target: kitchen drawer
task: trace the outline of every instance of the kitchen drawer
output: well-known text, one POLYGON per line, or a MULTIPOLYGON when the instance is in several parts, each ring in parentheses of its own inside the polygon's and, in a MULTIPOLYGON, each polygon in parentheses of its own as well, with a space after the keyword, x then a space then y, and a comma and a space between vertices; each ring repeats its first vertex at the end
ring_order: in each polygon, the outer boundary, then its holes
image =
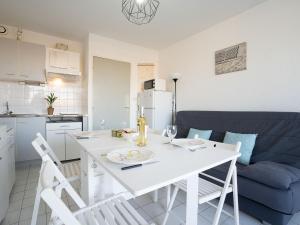
POLYGON ((47 131, 56 130, 67 130, 82 129, 82 122, 71 122, 67 123, 47 123, 46 127, 47 131))

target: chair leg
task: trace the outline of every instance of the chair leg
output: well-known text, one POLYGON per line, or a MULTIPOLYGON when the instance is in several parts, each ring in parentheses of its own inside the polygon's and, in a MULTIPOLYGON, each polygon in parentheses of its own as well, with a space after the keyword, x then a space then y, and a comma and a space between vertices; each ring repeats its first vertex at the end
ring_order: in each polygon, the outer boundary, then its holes
POLYGON ((37 223, 38 213, 41 199, 41 195, 40 194, 42 189, 40 185, 40 183, 39 183, 37 188, 35 200, 33 212, 31 221, 31 225, 36 225, 37 223))
POLYGON ((166 199, 166 203, 165 208, 167 211, 168 207, 169 203, 170 205, 171 191, 171 185, 169 185, 167 186, 166 187, 167 194, 166 199))
POLYGON ((227 193, 228 188, 233 175, 233 174, 235 167, 236 160, 232 160, 230 165, 229 169, 225 182, 222 192, 217 209, 217 210, 214 217, 213 224, 214 225, 218 225, 220 218, 223 207, 227 193))
POLYGON ((173 192, 172 196, 170 200, 170 203, 168 205, 165 217, 162 224, 160 225, 165 225, 167 222, 170 212, 172 208, 178 192, 179 190, 179 189, 176 185, 175 188, 173 192))
POLYGON ((239 209, 238 198, 238 194, 237 177, 237 173, 236 166, 233 173, 233 179, 232 177, 233 185, 233 192, 234 208, 234 213, 235 225, 239 225, 239 209))

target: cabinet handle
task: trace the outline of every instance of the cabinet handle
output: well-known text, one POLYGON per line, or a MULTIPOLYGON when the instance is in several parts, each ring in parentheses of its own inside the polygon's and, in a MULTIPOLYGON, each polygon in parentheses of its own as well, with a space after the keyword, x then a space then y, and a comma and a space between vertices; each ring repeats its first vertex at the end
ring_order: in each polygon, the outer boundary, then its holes
POLYGON ((59 127, 71 127, 68 125, 62 125, 59 127))
POLYGON ((15 76, 16 74, 11 73, 7 73, 6 75, 11 76, 15 76))
POLYGON ((63 132, 64 133, 54 133, 59 135, 62 134, 67 134, 63 132))
POLYGON ((2 160, 2 157, 0 157, 0 160, 2 160))

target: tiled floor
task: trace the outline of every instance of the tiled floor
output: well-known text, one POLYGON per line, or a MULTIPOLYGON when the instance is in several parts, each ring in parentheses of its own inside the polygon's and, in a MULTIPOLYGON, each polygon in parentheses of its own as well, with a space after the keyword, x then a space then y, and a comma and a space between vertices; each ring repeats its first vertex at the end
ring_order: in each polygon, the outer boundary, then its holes
MULTIPOLYGON (((40 166, 35 163, 30 165, 18 165, 16 173, 16 183, 13 189, 13 191, 10 197, 10 205, 7 216, 1 225, 30 225, 34 201, 40 166)), ((162 222, 164 215, 164 209, 163 207, 165 194, 163 190, 159 192, 159 199, 158 203, 153 203, 152 199, 149 194, 142 196, 129 201, 145 219, 158 225, 162 222)), ((178 225, 182 224, 178 218, 184 221, 185 219, 185 193, 180 192, 174 205, 173 211, 175 215, 171 215, 168 221, 168 225, 178 225)), ((211 206, 204 204, 199 206, 199 211, 198 224, 205 225, 211 224, 215 210, 211 206)), ((50 211, 43 202, 39 212, 38 225, 45 225, 49 223, 50 211)), ((260 225, 260 222, 244 213, 240 212, 241 219, 240 224, 243 225, 260 225)), ((221 218, 221 225, 233 225, 234 223, 231 218, 223 214, 221 218)), ((63 195, 64 200, 72 210, 76 209, 74 202, 70 198, 65 195, 63 195)), ((288 225, 300 225, 300 213, 296 214, 288 225)), ((232 211, 232 207, 227 205, 225 206, 228 211, 232 211)), ((80 183, 75 184, 75 189, 79 190, 80 183)))

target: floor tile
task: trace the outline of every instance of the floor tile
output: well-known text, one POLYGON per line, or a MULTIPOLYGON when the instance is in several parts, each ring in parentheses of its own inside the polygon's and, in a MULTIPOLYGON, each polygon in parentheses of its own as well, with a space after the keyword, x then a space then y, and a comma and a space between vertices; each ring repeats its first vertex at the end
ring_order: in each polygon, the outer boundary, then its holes
POLYGON ((33 197, 36 195, 36 190, 34 189, 28 189, 30 190, 26 190, 25 193, 24 198, 28 198, 33 197))
MULTIPOLYGON (((21 211, 20 217, 20 221, 24 220, 28 220, 31 219, 33 211, 33 207, 26 207, 28 208, 23 208, 21 211)), ((43 216, 41 215, 46 215, 46 213, 45 206, 43 205, 41 205, 39 209, 38 215, 43 216)))
POLYGON ((25 190, 35 189, 36 191, 37 186, 37 182, 33 182, 31 183, 27 183, 25 190))
POLYGON ((15 193, 24 192, 26 187, 25 183, 24 185, 20 185, 16 186, 13 187, 12 191, 13 195, 15 193))
MULTIPOLYGON (((47 225, 47 222, 46 215, 41 215, 43 216, 38 216, 37 223, 37 225, 47 225)), ((19 225, 30 225, 31 223, 31 219, 27 219, 29 220, 24 220, 19 222, 19 225)))
POLYGON ((140 207, 136 202, 135 199, 131 199, 127 201, 136 209, 140 207))
POLYGON ((153 202, 152 198, 148 195, 144 195, 140 196, 136 198, 135 197, 135 202, 141 207, 148 204, 153 202))
MULTIPOLYGON (((213 222, 214 217, 216 212, 216 208, 210 206, 206 209, 200 212, 200 215, 206 219, 211 222, 213 222)), ((226 214, 222 213, 221 212, 221 216, 219 222, 220 224, 229 218, 228 217, 226 214)))
POLYGON ((23 200, 25 193, 26 192, 17 192, 19 193, 15 193, 10 196, 10 202, 19 201, 19 200, 23 200))
POLYGON ((151 203, 146 205, 141 208, 147 213, 148 216, 149 214, 150 218, 156 217, 160 215, 165 212, 165 209, 160 205, 156 203, 152 203, 154 202, 151 203))
POLYGON ((29 198, 24 198, 22 205, 22 208, 33 207, 35 201, 35 197, 31 197, 29 198))
POLYGON ((8 213, 5 218, 3 224, 5 224, 9 225, 17 223, 19 220, 20 215, 20 211, 18 209, 17 211, 13 211, 8 213))
POLYGON ((21 210, 22 204, 22 200, 17 200, 19 201, 10 202, 8 212, 19 211, 21 210))
POLYGON ((146 221, 150 221, 151 219, 151 217, 146 213, 148 212, 145 212, 142 208, 138 208, 140 209, 137 209, 137 211, 146 221))
POLYGON ((250 225, 261 225, 261 222, 245 213, 241 212, 240 213, 240 218, 241 224, 250 225))
MULTIPOLYGON (((292 217, 292 218, 290 222, 291 223, 293 224, 291 225, 300 225, 300 212, 296 214, 292 217)), ((289 223, 288 225, 290 225, 289 223)))

